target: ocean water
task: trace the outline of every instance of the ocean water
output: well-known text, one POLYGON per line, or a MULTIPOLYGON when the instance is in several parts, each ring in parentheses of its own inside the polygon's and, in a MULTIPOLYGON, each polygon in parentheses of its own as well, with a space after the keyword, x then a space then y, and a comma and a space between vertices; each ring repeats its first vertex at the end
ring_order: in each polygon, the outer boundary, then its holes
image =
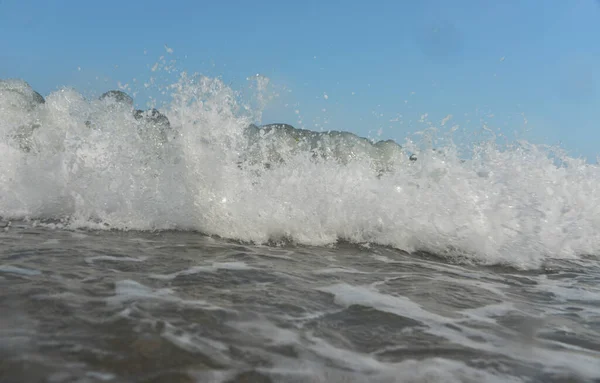
POLYGON ((282 125, 259 127, 261 108, 251 107, 219 79, 185 75, 168 89, 174 97, 158 111, 135 112, 130 100, 119 96, 87 99, 77 89, 61 89, 41 99, 26 83, 16 80, 0 82, 0 382, 600 382, 600 166, 564 155, 560 150, 524 142, 499 145, 493 141, 474 143, 467 153, 451 143, 433 148, 430 140, 374 143, 346 132, 309 132, 282 125))

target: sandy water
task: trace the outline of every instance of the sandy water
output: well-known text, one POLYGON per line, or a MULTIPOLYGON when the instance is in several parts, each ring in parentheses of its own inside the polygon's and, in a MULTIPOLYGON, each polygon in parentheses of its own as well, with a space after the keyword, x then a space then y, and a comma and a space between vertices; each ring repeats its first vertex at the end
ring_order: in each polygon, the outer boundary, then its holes
POLYGON ((191 232, 136 232, 61 230, 23 222, 12 222, 0 234, 0 382, 492 382, 600 382, 600 268, 595 258, 549 263, 537 271, 520 271, 506 267, 461 265, 429 254, 409 254, 392 248, 341 243, 325 247, 248 245, 191 232))

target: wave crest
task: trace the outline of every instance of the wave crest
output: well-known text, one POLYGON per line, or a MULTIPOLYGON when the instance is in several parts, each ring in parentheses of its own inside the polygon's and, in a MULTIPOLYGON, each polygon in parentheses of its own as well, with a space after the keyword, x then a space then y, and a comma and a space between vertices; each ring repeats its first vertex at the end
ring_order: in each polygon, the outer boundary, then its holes
POLYGON ((62 89, 49 95, 44 103, 26 83, 13 80, 0 82, 0 151, 3 155, 0 170, 0 215, 6 219, 63 219, 71 227, 93 227, 146 230, 167 229, 195 230, 234 239, 263 243, 282 237, 307 245, 328 245, 341 239, 357 243, 373 243, 411 251, 420 250, 486 264, 501 263, 524 268, 537 268, 548 258, 575 258, 583 254, 596 254, 600 248, 600 174, 598 166, 562 156, 559 164, 555 152, 523 141, 501 150, 492 142, 475 145, 471 154, 462 158, 451 145, 434 150, 407 140, 403 148, 392 141, 373 142, 345 131, 319 132, 296 129, 286 124, 251 125, 261 113, 245 106, 235 92, 218 79, 183 76, 172 88, 172 102, 160 110, 138 111, 127 98, 111 97, 88 101, 74 89, 62 89), (408 152, 418 154, 418 161, 409 161, 408 152))

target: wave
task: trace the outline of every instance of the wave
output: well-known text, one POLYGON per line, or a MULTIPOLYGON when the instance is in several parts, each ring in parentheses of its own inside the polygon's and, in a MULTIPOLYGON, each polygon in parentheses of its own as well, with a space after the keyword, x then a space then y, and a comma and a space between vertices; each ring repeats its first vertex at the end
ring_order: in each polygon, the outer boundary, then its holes
POLYGON ((129 230, 193 230, 243 241, 266 243, 283 239, 306 245, 330 245, 340 240, 389 246, 408 251, 423 251, 483 264, 505 264, 522 268, 537 268, 550 258, 576 258, 586 254, 597 254, 600 248, 600 167, 566 156, 553 149, 520 141, 501 149, 493 142, 476 143, 466 158, 451 144, 436 149, 407 140, 402 146, 390 140, 375 142, 346 131, 318 132, 298 129, 286 124, 255 125, 260 111, 252 110, 220 79, 185 75, 171 87, 172 100, 161 109, 135 110, 131 96, 119 91, 109 92, 97 99, 86 100, 77 90, 64 88, 43 97, 22 80, 0 81, 0 216, 7 220, 58 220, 68 227, 105 228, 129 230))
MULTIPOLYGON (((406 162, 406 157, 402 151, 402 147, 392 140, 384 140, 375 142, 347 131, 335 131, 319 132, 303 129, 298 129, 288 124, 268 124, 261 127, 252 124, 244 130, 244 135, 247 140, 240 164, 260 164, 269 170, 273 166, 285 166, 289 158, 310 153, 312 159, 321 159, 327 161, 333 161, 346 165, 353 161, 368 161, 379 174, 391 171, 398 166, 406 162)), ((417 160, 414 155, 410 160, 417 160)))

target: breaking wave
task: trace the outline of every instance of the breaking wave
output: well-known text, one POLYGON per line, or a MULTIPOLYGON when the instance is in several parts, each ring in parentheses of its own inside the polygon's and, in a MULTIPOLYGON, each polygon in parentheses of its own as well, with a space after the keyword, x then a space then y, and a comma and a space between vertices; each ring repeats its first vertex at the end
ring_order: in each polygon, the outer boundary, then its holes
POLYGON ((173 99, 161 109, 135 110, 132 99, 123 92, 110 92, 97 99, 88 100, 75 90, 65 88, 43 97, 22 80, 0 81, 0 216, 5 220, 34 220, 60 222, 62 226, 132 230, 197 230, 206 234, 259 243, 283 240, 308 245, 328 245, 340 240, 389 246, 408 251, 419 250, 484 264, 505 264, 521 268, 537 268, 550 258, 574 258, 600 252, 600 167, 563 155, 557 150, 520 141, 501 148, 493 142, 476 143, 465 157, 451 144, 436 149, 408 140, 400 145, 390 140, 375 142, 345 131, 317 132, 298 129, 286 124, 257 125, 261 111, 249 108, 233 90, 219 79, 184 75, 170 89, 173 99))

